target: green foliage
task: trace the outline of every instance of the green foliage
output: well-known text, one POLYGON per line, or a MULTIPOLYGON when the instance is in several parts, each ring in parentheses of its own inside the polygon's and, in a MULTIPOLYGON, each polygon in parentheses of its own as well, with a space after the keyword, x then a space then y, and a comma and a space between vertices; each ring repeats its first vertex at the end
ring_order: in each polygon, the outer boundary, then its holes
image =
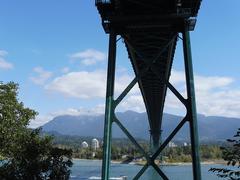
POLYGON ((230 144, 230 146, 221 148, 222 150, 223 159, 226 161, 228 166, 233 167, 231 168, 210 168, 212 169, 208 170, 216 173, 218 177, 225 178, 227 178, 231 180, 239 180, 240 178, 240 171, 238 170, 236 170, 240 168, 240 127, 233 139, 227 139, 227 140, 230 144))
POLYGON ((0 154, 8 154, 12 152, 6 152, 12 149, 14 149, 15 143, 14 143, 18 136, 22 134, 24 130, 29 123, 30 120, 34 118, 37 114, 35 111, 28 108, 24 108, 24 106, 22 102, 19 103, 17 98, 18 90, 18 85, 12 82, 6 84, 0 83, 0 154))
MULTIPOLYGON (((163 154, 164 159, 163 160, 167 162, 174 162, 172 163, 179 162, 190 162, 192 161, 191 154, 191 146, 179 146, 177 147, 168 147, 164 150, 162 156, 163 154)), ((218 145, 201 145, 200 148, 200 152, 201 158, 203 161, 208 160, 212 160, 221 159, 221 151, 218 145)))
POLYGON ((18 101, 17 97, 18 91, 18 85, 12 82, 6 84, 0 83, 0 155, 1 159, 0 166, 0 179, 6 180, 25 179, 62 179, 64 180, 69 178, 70 172, 69 168, 72 166, 71 155, 72 157, 72 151, 67 149, 60 149, 53 146, 51 137, 47 136, 40 136, 40 129, 30 130, 27 127, 31 119, 34 119, 37 113, 33 110, 24 107, 23 103, 18 101))
POLYGON ((19 145, 19 146, 11 150, 11 157, 9 157, 0 169, 0 175, 1 179, 49 179, 47 178, 54 179, 68 179, 70 174, 70 170, 68 168, 72 166, 72 162, 70 159, 72 154, 71 150, 64 149, 60 149, 52 146, 51 139, 50 137, 40 137, 39 133, 39 129, 35 130, 28 130, 18 138, 18 142, 14 142, 19 145))
POLYGON ((215 159, 222 159, 222 153, 220 147, 216 145, 201 145, 200 148, 201 159, 204 161, 204 160, 215 159))

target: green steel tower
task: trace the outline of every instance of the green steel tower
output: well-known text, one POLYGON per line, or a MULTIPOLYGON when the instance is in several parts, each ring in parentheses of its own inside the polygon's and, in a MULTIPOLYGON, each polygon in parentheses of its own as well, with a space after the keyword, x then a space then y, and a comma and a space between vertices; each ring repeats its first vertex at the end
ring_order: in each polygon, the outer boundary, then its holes
POLYGON ((108 62, 107 81, 106 104, 104 128, 104 143, 102 169, 102 180, 109 180, 109 172, 111 156, 112 123, 117 124, 144 157, 146 158, 147 162, 133 179, 139 179, 146 170, 151 166, 163 180, 168 180, 167 176, 155 162, 156 159, 167 145, 184 125, 188 122, 190 134, 192 153, 192 167, 194 180, 201 180, 201 172, 199 152, 199 146, 197 120, 193 73, 190 39, 190 31, 194 30, 197 15, 201 4, 201 0, 96 0, 96 5, 102 20, 102 24, 105 31, 109 36, 109 45, 108 62), (149 123, 151 140, 151 153, 145 151, 128 130, 115 115, 115 109, 133 87, 136 84, 138 84, 145 105, 149 123), (117 35, 124 41, 129 58, 135 73, 135 76, 131 82, 118 97, 114 100, 114 87, 117 41, 118 43, 117 35), (166 96, 167 88, 179 99, 186 109, 186 115, 165 140, 161 140, 163 110, 166 96), (184 98, 169 81, 177 42, 179 38, 183 44, 183 57, 185 68, 187 98, 184 98))

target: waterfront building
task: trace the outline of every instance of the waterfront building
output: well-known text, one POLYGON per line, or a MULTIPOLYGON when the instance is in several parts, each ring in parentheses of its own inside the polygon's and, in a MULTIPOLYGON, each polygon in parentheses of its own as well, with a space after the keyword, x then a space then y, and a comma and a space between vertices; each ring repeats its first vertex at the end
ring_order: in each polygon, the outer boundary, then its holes
POLYGON ((89 145, 88 144, 86 141, 83 141, 81 145, 83 149, 84 148, 88 148, 89 145))
POLYGON ((100 146, 99 147, 99 142, 95 137, 93 140, 92 138, 91 146, 94 151, 96 151, 100 146))
POLYGON ((170 141, 168 145, 170 148, 175 147, 177 147, 177 145, 173 142, 170 141))

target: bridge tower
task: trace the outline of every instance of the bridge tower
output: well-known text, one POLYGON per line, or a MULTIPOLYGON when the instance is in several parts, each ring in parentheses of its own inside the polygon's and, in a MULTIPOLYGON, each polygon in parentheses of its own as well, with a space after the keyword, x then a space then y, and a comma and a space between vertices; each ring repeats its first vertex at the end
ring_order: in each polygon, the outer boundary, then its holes
POLYGON ((155 162, 156 159, 167 145, 184 125, 188 122, 190 132, 193 176, 194 180, 201 180, 201 173, 199 151, 199 146, 195 97, 190 38, 190 31, 194 30, 197 14, 202 0, 104 0, 96 0, 96 5, 102 20, 102 24, 105 31, 109 36, 108 68, 107 75, 107 85, 105 115, 104 130, 104 143, 102 169, 102 180, 109 180, 109 171, 111 156, 111 147, 112 123, 117 124, 144 157, 146 158, 147 162, 133 179, 139 179, 151 165, 162 179, 167 180, 167 176, 158 166, 155 162), (130 133, 128 130, 115 115, 115 109, 133 87, 136 83, 139 86, 145 105, 150 128, 152 153, 146 152, 130 133), (114 87, 115 73, 117 36, 121 37, 125 43, 131 64, 135 73, 135 77, 118 97, 114 100, 114 87), (161 142, 162 120, 164 104, 168 88, 179 99, 186 109, 186 115, 165 140, 161 142), (169 81, 176 45, 178 39, 182 40, 184 58, 187 95, 186 100, 169 81))

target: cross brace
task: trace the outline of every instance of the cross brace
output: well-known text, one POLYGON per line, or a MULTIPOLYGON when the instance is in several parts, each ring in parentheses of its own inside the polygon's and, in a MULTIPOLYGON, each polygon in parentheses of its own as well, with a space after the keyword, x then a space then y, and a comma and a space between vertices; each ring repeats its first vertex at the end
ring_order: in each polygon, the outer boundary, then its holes
MULTIPOLYGON (((161 144, 159 148, 151 156, 147 153, 124 126, 116 116, 115 114, 115 110, 118 105, 124 98, 139 80, 150 68, 159 79, 159 81, 163 81, 159 74, 154 68, 154 64, 164 51, 172 42, 176 37, 174 37, 171 41, 167 43, 165 47, 159 52, 157 56, 150 61, 146 62, 146 68, 133 79, 130 83, 118 97, 114 101, 114 85, 115 75, 116 53, 116 44, 118 40, 116 39, 117 35, 112 28, 110 31, 109 40, 108 68, 107 81, 106 104, 105 114, 104 129, 104 143, 103 150, 102 173, 102 180, 109 180, 109 171, 111 156, 111 144, 112 124, 113 122, 118 125, 118 126, 146 159, 148 161, 137 174, 133 179, 136 180, 140 178, 148 168, 149 166, 153 167, 162 179, 167 180, 169 179, 162 170, 158 167, 154 161, 160 154, 167 145, 173 138, 183 126, 187 122, 189 122, 190 128, 190 133, 192 152, 192 162, 193 174, 194 180, 201 180, 201 173, 199 152, 198 131, 197 127, 196 110, 193 73, 191 52, 190 41, 190 37, 189 32, 187 26, 182 33, 183 37, 182 39, 183 43, 184 56, 185 68, 186 79, 187 93, 187 99, 184 98, 166 78, 164 81, 164 83, 183 104, 186 108, 187 114, 165 140, 161 144)), ((127 38, 123 37, 130 47, 131 45, 127 38)), ((135 51, 140 57, 141 54, 135 50, 135 51)))

